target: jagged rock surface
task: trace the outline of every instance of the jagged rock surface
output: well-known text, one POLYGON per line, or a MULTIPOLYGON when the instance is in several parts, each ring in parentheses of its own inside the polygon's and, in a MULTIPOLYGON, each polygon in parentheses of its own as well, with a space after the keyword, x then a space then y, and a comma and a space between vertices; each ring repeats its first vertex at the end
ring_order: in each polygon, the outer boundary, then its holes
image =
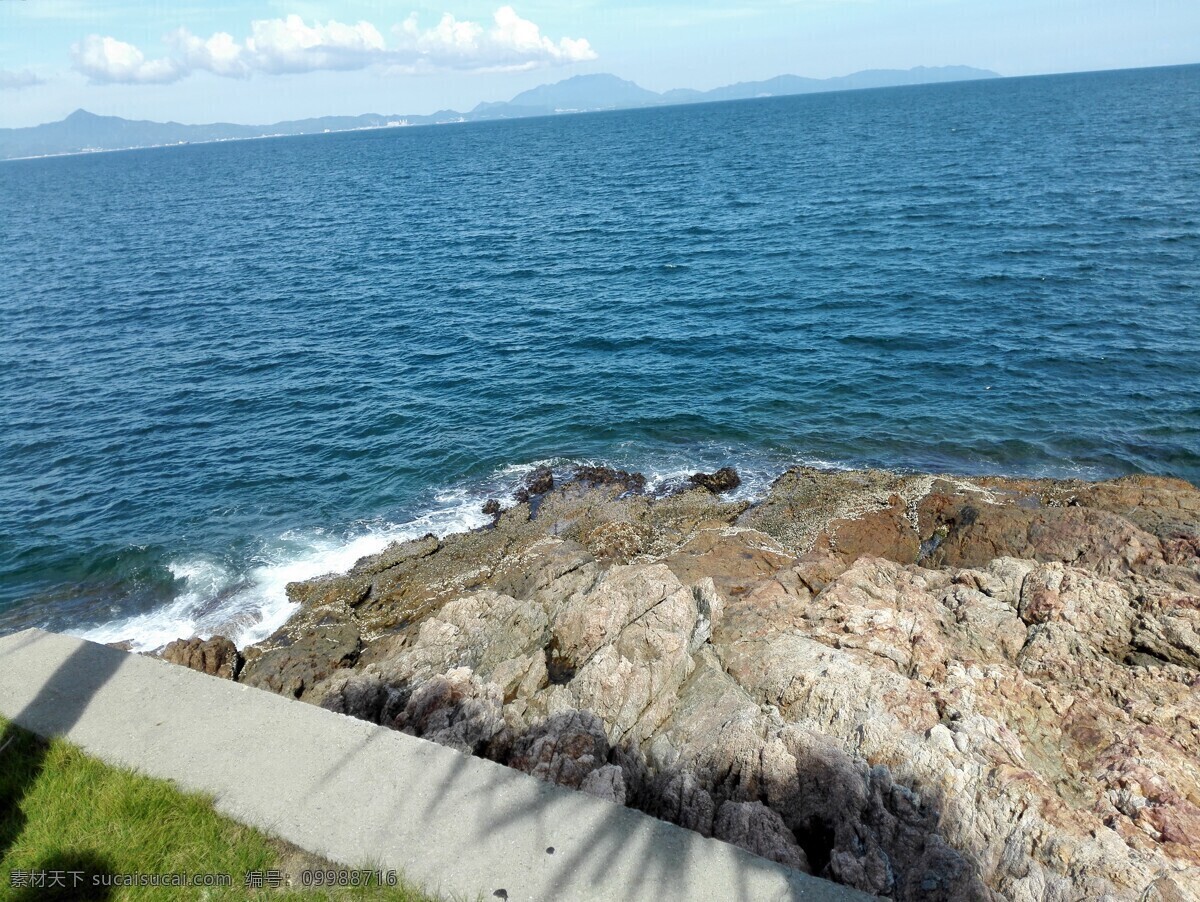
POLYGON ((160 654, 161 658, 167 662, 180 665, 210 675, 232 680, 238 677, 243 661, 238 651, 231 639, 221 636, 215 636, 207 640, 197 638, 176 640, 163 648, 160 654))
POLYGON ((911 476, 882 472, 788 471, 760 504, 725 503, 703 486, 664 498, 647 498, 636 475, 592 468, 575 480, 547 483, 480 532, 397 545, 345 574, 289 587, 302 609, 280 633, 248 653, 243 680, 458 748, 731 842, 784 864, 897 900, 1200 900, 1200 491, 1179 481, 1137 476, 1104 483, 911 476))

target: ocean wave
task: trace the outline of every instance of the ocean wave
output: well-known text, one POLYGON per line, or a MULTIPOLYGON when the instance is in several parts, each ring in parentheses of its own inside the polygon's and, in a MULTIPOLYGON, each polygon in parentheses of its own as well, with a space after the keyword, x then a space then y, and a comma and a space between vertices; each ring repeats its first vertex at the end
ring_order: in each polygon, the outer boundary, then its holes
POLYGON ((484 525, 491 519, 481 511, 484 502, 493 498, 510 505, 526 476, 538 469, 548 466, 560 481, 581 465, 605 465, 636 470, 646 475, 648 492, 658 494, 684 486, 692 473, 734 463, 743 483, 727 496, 732 500, 753 500, 762 496, 786 465, 800 463, 827 468, 842 468, 847 465, 824 460, 738 455, 733 447, 716 445, 662 456, 650 466, 633 447, 605 460, 581 457, 554 457, 503 465, 481 479, 446 487, 432 494, 425 509, 399 522, 381 521, 353 524, 341 530, 291 529, 265 542, 249 564, 241 567, 203 555, 179 555, 167 565, 179 588, 172 601, 152 610, 112 620, 101 625, 71 631, 72 635, 102 643, 127 643, 134 651, 152 651, 180 638, 226 635, 240 647, 264 640, 285 624, 299 606, 287 596, 287 584, 348 571, 362 558, 384 551, 389 545, 430 534, 441 536, 468 531, 484 525))
POLYGON ((265 544, 253 563, 241 571, 209 559, 184 557, 169 564, 170 571, 182 585, 178 595, 168 604, 157 609, 71 633, 85 639, 106 643, 127 642, 134 651, 152 651, 178 638, 228 636, 240 647, 262 641, 284 625, 299 606, 287 597, 287 584, 348 571, 360 559, 381 552, 392 544, 432 533, 442 536, 477 528, 489 520, 481 511, 482 498, 464 489, 450 489, 434 496, 434 506, 409 521, 357 524, 337 533, 320 529, 287 531, 265 544))

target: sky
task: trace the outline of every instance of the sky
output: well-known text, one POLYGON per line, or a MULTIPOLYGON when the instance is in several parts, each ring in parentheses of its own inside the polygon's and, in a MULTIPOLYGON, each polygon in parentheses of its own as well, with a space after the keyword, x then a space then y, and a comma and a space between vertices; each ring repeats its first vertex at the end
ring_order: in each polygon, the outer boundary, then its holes
POLYGON ((1008 76, 1194 63, 1200 62, 1200 0, 675 0, 607 2, 600 0, 442 0, 398 3, 373 0, 177 0, 171 3, 130 0, 0 0, 0 127, 27 126, 62 118, 77 108, 136 119, 263 124, 288 119, 340 114, 421 114, 443 109, 469 110, 482 101, 505 101, 524 89, 580 74, 609 72, 659 91, 680 87, 703 89, 784 74, 827 77, 870 69, 969 64, 1008 76))

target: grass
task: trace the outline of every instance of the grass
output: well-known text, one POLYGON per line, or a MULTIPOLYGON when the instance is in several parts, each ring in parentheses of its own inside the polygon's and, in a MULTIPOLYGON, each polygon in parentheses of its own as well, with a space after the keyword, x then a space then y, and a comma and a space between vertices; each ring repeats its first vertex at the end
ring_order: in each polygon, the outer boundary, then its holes
POLYGON ((216 814, 208 797, 179 791, 170 783, 105 765, 61 740, 44 741, 0 718, 0 900, 19 902, 54 899, 133 900, 258 900, 309 902, 380 899, 390 902, 434 902, 434 898, 403 882, 394 887, 303 889, 301 871, 346 870, 216 814), (97 875, 135 875, 229 875, 227 886, 95 886, 97 875), (13 884, 13 874, 42 872, 48 884, 60 878, 66 887, 29 887, 13 884), (273 870, 283 876, 286 885, 272 889, 267 880, 273 870), (263 874, 263 887, 247 886, 246 875, 263 874))

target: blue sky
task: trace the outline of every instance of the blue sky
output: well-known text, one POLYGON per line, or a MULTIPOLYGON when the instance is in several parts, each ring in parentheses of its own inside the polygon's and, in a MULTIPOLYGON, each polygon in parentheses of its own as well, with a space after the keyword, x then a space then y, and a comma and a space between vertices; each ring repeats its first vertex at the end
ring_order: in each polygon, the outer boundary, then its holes
POLYGON ((0 126, 20 126, 58 119, 77 108, 135 118, 258 123, 325 114, 425 113, 444 108, 469 109, 482 100, 505 100, 523 89, 576 74, 611 72, 658 91, 678 87, 704 88, 787 73, 824 78, 864 69, 963 64, 1015 75, 1200 62, 1200 0, 702 0, 610 3, 599 0, 448 0, 400 3, 363 0, 230 0, 141 3, 128 0, 0 0, 0 126))

